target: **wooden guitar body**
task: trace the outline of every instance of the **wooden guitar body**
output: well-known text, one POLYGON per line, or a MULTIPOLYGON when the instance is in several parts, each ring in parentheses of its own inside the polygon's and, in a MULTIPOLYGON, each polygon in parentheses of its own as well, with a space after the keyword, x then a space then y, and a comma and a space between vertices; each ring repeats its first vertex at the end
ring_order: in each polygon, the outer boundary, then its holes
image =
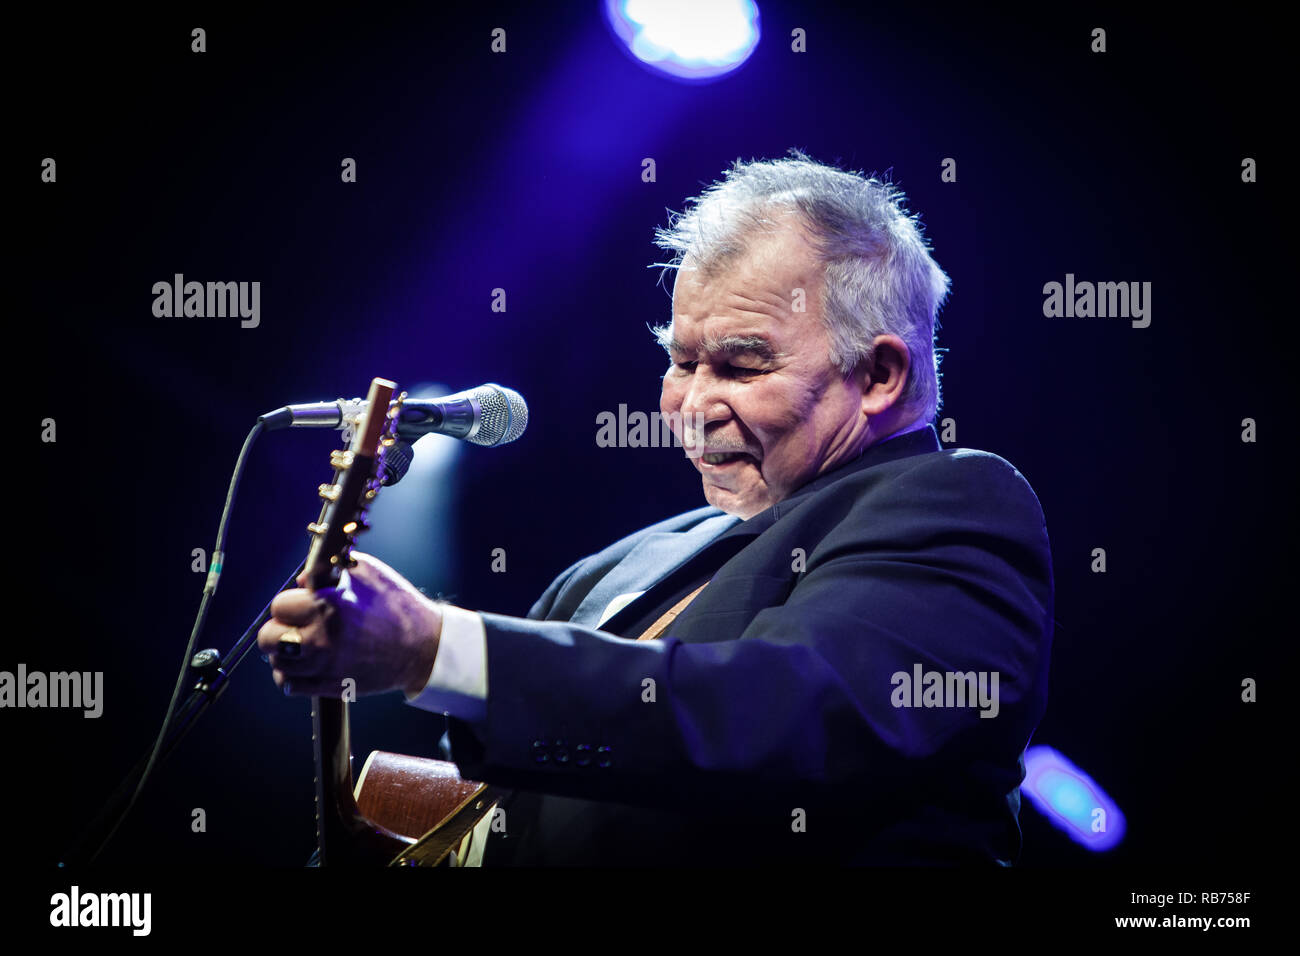
POLYGON ((413 842, 394 856, 389 865, 412 866, 438 865, 446 862, 472 828, 490 813, 498 794, 484 784, 461 779, 454 763, 375 750, 369 756, 358 778, 355 799, 360 814, 370 822, 413 842))

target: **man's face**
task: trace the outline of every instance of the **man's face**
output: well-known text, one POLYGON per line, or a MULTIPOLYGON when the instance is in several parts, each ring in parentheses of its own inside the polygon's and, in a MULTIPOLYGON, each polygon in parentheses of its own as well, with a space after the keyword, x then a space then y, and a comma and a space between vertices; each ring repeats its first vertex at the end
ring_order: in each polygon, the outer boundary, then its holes
POLYGON ((672 363, 662 382, 661 407, 701 474, 706 500, 726 512, 748 518, 772 506, 818 475, 860 454, 868 431, 860 376, 843 377, 831 362, 829 341, 819 309, 822 271, 802 233, 787 222, 779 232, 755 237, 744 254, 713 277, 704 276, 687 258, 678 273, 674 289, 671 355, 672 363), (803 289, 803 312, 794 311, 795 289, 803 289), (703 435, 694 429, 702 421, 703 435))

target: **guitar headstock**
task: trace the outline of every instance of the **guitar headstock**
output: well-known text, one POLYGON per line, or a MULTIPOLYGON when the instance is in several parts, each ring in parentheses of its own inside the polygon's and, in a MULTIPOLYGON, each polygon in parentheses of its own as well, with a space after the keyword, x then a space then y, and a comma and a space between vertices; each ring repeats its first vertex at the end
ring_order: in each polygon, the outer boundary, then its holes
POLYGON ((310 589, 320 589, 337 585, 340 570, 356 565, 351 556, 357 536, 368 528, 364 518, 381 485, 380 466, 385 451, 394 444, 397 419, 405 391, 393 402, 396 383, 376 377, 371 383, 364 409, 348 424, 352 425, 352 439, 348 448, 331 452, 330 463, 335 471, 333 482, 320 485, 319 494, 324 502, 319 518, 307 527, 313 538, 304 572, 310 589))

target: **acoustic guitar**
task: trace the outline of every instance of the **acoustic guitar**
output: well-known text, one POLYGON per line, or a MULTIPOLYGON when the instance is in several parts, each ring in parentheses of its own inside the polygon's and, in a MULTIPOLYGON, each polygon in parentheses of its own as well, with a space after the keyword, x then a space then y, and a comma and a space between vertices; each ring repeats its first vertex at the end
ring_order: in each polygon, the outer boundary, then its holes
MULTIPOLYGON (((371 754, 354 791, 347 702, 342 698, 312 697, 312 710, 318 857, 321 866, 425 866, 450 864, 466 836, 491 812, 507 791, 460 778, 453 763, 378 751, 371 754)), ((307 527, 313 538, 305 567, 307 586, 313 589, 336 587, 343 569, 356 566, 351 554, 358 535, 367 529, 366 514, 382 485, 383 455, 396 443, 395 428, 405 392, 394 401, 395 383, 376 377, 371 384, 364 410, 350 422, 353 437, 347 450, 331 452, 334 481, 320 486, 319 493, 324 502, 318 519, 307 527)))

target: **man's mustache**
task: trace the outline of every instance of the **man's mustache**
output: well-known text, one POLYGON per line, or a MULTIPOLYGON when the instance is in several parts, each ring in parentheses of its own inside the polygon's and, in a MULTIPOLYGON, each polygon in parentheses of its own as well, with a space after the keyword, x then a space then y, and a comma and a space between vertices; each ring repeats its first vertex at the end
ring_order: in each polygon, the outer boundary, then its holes
POLYGON ((690 428, 685 428, 681 437, 682 445, 686 450, 687 456, 692 458, 699 457, 704 454, 723 453, 743 453, 758 458, 750 446, 742 442, 737 444, 734 440, 720 440, 703 435, 690 428))

